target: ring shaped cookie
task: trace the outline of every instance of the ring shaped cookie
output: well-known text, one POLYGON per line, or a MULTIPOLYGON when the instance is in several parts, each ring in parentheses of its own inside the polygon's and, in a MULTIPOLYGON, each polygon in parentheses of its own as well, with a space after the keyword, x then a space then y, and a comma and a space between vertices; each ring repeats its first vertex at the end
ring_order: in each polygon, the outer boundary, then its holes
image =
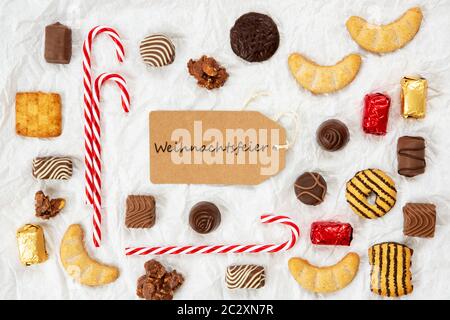
POLYGON ((382 171, 378 169, 368 169, 357 172, 353 178, 347 182, 346 189, 346 198, 353 211, 362 217, 369 219, 373 219, 381 217, 390 211, 396 202, 396 191, 394 181, 382 171), (372 193, 376 195, 376 199, 374 204, 368 203, 368 198, 372 193))

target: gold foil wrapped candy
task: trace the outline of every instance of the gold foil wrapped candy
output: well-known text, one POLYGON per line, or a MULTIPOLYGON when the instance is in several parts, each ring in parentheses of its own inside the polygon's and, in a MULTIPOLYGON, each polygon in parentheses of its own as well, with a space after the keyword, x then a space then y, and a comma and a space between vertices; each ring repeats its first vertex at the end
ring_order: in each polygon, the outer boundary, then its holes
POLYGON ((18 229, 16 235, 18 246, 19 252, 19 256, 21 263, 27 266, 34 264, 42 263, 48 259, 48 255, 46 251, 45 244, 45 240, 43 231, 42 227, 38 225, 26 224, 22 228, 18 229))
POLYGON ((426 113, 426 108, 427 88, 428 88, 426 79, 419 77, 404 77, 401 81, 401 113, 404 118, 415 118, 417 119, 424 118, 426 113))

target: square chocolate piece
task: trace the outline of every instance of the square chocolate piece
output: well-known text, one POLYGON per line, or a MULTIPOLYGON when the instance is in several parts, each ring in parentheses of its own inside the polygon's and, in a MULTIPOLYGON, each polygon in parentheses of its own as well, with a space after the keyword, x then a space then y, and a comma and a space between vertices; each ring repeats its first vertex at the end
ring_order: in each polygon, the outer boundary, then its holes
POLYGON ((426 203, 407 203, 403 208, 404 222, 404 226, 403 233, 408 236, 427 238, 434 237, 436 221, 436 208, 434 204, 426 203))
POLYGON ((139 195, 128 195, 126 202, 126 216, 125 223, 126 227, 131 228, 151 228, 155 224, 156 216, 155 200, 153 196, 139 195))

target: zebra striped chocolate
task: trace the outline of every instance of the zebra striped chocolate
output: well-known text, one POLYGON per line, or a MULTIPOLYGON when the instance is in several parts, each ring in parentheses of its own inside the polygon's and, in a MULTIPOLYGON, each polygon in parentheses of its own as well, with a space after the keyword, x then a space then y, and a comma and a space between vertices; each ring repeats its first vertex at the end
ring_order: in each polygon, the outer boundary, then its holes
POLYGON ((165 66, 170 64, 174 61, 175 57, 175 47, 172 42, 167 36, 160 34, 148 36, 141 41, 140 46, 140 53, 144 63, 153 67, 160 67, 165 66))
POLYGON ((371 272, 371 291, 379 295, 387 297, 397 297, 409 294, 413 291, 412 276, 410 269, 411 263, 411 258, 413 254, 413 250, 405 245, 393 242, 386 242, 373 245, 368 251, 369 263, 372 267, 371 272))
POLYGON ((228 267, 226 273, 226 284, 229 289, 244 288, 258 289, 265 285, 265 272, 264 267, 256 265, 234 265, 228 267))
POLYGON ((72 175, 73 168, 71 158, 67 157, 38 157, 33 159, 32 166, 32 172, 33 176, 37 179, 45 179, 68 180, 72 175))

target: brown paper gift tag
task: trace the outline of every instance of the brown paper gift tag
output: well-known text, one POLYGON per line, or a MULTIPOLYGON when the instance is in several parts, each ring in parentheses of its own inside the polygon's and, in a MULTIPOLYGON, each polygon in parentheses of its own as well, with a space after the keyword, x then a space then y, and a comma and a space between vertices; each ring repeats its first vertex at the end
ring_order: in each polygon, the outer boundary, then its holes
POLYGON ((241 185, 256 185, 279 173, 285 167, 286 137, 285 129, 277 123, 256 111, 152 111, 150 115, 150 180, 156 184, 210 184, 241 185))

